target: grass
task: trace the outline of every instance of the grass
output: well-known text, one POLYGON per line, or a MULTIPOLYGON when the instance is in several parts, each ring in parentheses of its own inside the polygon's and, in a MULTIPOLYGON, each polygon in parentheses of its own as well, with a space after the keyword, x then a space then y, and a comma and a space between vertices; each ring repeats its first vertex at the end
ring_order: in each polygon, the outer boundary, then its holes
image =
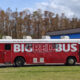
POLYGON ((80 66, 32 66, 30 67, 15 67, 17 68, 14 67, 0 68, 0 80, 79 80, 80 78, 80 66))

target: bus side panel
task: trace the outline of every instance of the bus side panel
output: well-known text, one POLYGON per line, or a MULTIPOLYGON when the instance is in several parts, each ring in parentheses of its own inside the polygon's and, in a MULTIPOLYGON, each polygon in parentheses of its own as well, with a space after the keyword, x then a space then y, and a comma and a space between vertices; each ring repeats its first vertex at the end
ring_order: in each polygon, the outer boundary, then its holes
POLYGON ((4 44, 2 43, 0 43, 0 63, 4 63, 4 44))
MULTIPOLYGON (((63 47, 62 46, 62 51, 60 52, 56 52, 55 48, 56 49, 55 47, 54 50, 49 49, 49 44, 51 47, 52 43, 32 43, 32 46, 29 47, 33 49, 31 50, 33 51, 29 52, 30 49, 27 48, 29 48, 28 45, 30 44, 31 46, 31 43, 15 43, 13 44, 12 45, 12 62, 13 64, 14 60, 17 56, 21 56, 25 58, 27 64, 32 64, 41 63, 39 64, 44 63, 44 64, 47 63, 66 63, 66 59, 70 56, 75 56, 77 59, 78 61, 78 51, 76 52, 71 52, 71 48, 70 46, 70 51, 66 52, 63 51, 63 47), (20 45, 19 49, 20 47, 20 51, 18 52, 14 52, 14 44, 19 44, 20 45), (25 50, 26 49, 28 50, 25 50)), ((58 43, 62 45, 65 44, 66 44, 65 47, 66 45, 66 50, 67 48, 67 44, 75 44, 73 43, 58 43)), ((77 48, 79 47, 77 46, 76 46, 77 48)))
MULTIPOLYGON (((21 45, 23 43, 12 43, 12 48, 11 61, 12 65, 13 64, 15 59, 18 57, 20 57, 20 56, 24 58, 25 60, 26 58, 26 53, 24 52, 18 51, 20 52, 15 52, 14 49, 14 44, 18 44, 21 45)), ((21 50, 21 47, 20 48, 21 50)))

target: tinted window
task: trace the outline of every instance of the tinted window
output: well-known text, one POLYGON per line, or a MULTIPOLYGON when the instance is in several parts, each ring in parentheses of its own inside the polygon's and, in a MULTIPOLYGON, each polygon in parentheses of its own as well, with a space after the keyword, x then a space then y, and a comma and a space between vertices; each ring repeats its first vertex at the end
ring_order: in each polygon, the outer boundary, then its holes
POLYGON ((59 47, 59 44, 56 44, 56 49, 60 48, 59 47))
POLYGON ((27 49, 32 48, 32 44, 28 43, 27 45, 26 43, 26 47, 27 49))
POLYGON ((52 44, 53 49, 55 49, 55 45, 57 44, 53 43, 52 44))
POLYGON ((58 49, 59 45, 60 44, 52 43, 53 50, 54 49, 58 49))
POLYGON ((11 50, 11 44, 5 44, 5 50, 11 50))

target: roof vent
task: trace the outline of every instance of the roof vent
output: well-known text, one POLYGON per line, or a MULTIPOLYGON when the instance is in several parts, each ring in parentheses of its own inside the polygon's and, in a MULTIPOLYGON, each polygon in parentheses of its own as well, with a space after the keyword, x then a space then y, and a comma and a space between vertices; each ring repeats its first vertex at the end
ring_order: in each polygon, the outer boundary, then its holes
POLYGON ((2 39, 12 39, 12 37, 10 36, 2 36, 2 39))
POLYGON ((50 36, 42 36, 42 39, 50 39, 50 36))
POLYGON ((32 37, 30 36, 23 36, 23 39, 32 39, 32 37))
POLYGON ((68 36, 61 36, 61 39, 70 39, 70 37, 68 36))

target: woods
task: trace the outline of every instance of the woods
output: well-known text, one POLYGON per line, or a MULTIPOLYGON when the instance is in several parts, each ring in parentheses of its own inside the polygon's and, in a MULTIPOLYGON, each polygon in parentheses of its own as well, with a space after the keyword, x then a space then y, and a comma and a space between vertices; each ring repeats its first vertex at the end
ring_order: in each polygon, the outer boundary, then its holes
POLYGON ((5 11, 1 9, 0 12, 0 39, 3 35, 8 36, 12 36, 15 40, 15 38, 20 39, 24 37, 22 36, 32 36, 34 38, 41 38, 41 36, 46 34, 46 33, 51 31, 62 30, 75 28, 79 28, 80 26, 80 19, 79 19, 75 17, 71 18, 67 18, 63 12, 61 16, 58 16, 60 15, 53 13, 55 12, 45 11, 44 12, 39 9, 37 11, 31 12, 29 10, 19 11, 16 9, 16 11, 13 11, 9 8, 5 11))

